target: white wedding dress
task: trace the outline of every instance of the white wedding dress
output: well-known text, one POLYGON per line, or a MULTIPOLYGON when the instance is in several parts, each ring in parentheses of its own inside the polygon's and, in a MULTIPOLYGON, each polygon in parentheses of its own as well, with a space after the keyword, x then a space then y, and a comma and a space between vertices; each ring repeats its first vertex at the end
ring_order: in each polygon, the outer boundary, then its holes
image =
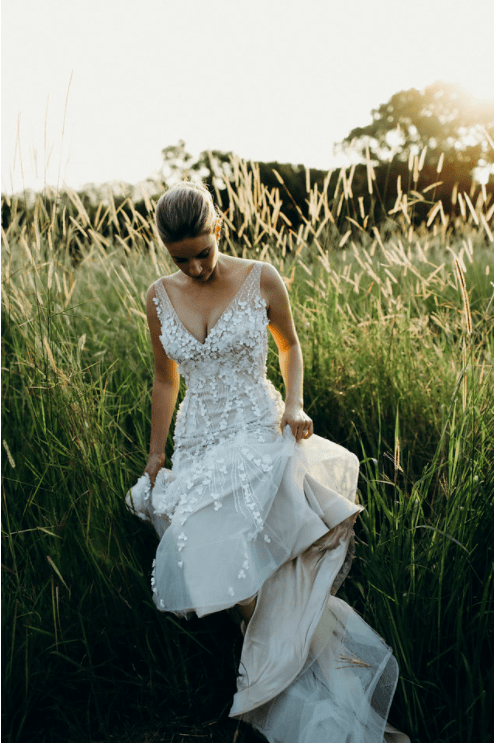
POLYGON ((355 503, 359 460, 347 450, 315 435, 297 444, 288 426, 280 432, 283 400, 266 377, 267 313, 260 291, 261 262, 255 263, 241 288, 202 344, 185 328, 174 309, 161 281, 157 281, 155 302, 162 332, 160 338, 168 356, 176 361, 188 387, 177 416, 172 470, 161 469, 152 490, 146 473, 130 491, 126 500, 133 512, 152 523, 161 539, 153 568, 152 587, 157 608, 184 616, 194 612, 199 616, 226 609, 257 596, 255 612, 245 631, 238 681, 230 716, 250 722, 272 743, 382 743, 383 739, 403 743, 409 739, 385 724, 397 681, 398 667, 389 647, 349 606, 334 595, 348 571, 351 557, 353 519, 363 508, 355 503))

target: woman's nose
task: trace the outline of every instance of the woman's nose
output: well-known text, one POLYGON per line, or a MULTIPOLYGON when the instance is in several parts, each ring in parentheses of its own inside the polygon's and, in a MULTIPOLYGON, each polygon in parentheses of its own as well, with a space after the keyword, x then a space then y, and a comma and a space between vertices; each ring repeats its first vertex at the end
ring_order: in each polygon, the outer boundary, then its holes
POLYGON ((189 265, 189 273, 190 275, 195 277, 199 276, 202 272, 202 267, 199 261, 191 261, 189 265))

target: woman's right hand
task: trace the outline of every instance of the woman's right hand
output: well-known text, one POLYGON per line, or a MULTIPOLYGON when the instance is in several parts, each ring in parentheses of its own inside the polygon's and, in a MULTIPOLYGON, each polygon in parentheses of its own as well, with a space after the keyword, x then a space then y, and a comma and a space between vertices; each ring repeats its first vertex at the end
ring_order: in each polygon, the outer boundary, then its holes
POLYGON ((144 472, 148 474, 151 482, 151 486, 153 487, 155 483, 156 477, 160 469, 164 466, 165 458, 164 452, 161 454, 150 454, 144 472))

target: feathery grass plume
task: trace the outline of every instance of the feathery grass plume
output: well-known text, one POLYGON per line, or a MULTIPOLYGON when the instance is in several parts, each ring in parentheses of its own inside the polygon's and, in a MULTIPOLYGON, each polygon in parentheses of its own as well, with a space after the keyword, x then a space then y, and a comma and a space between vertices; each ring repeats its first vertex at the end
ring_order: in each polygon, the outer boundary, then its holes
POLYGON ((456 256, 454 256, 454 263, 459 286, 463 303, 464 312, 466 328, 466 332, 471 335, 473 331, 472 319, 468 294, 463 270, 456 256))
POLYGON ((472 217, 476 225, 479 225, 479 221, 478 216, 474 207, 471 200, 470 196, 464 191, 463 194, 465 200, 469 208, 472 217))
POLYGON ((393 458, 394 466, 396 472, 403 471, 400 463, 401 455, 400 441, 398 435, 395 439, 395 443, 394 454, 393 458))
POLYGON ((369 195, 373 195, 373 182, 376 178, 374 169, 371 162, 369 148, 368 144, 366 144, 366 152, 365 150, 366 158, 366 165, 367 183, 368 191, 369 195))
POLYGON ((483 226, 488 237, 490 242, 494 242, 494 238, 486 218, 482 212, 481 212, 479 216, 480 216, 480 220, 483 226))
POLYGON ((4 438, 2 442, 4 448, 7 455, 8 460, 11 467, 14 468, 16 467, 15 462, 12 455, 8 445, 5 439, 4 438))

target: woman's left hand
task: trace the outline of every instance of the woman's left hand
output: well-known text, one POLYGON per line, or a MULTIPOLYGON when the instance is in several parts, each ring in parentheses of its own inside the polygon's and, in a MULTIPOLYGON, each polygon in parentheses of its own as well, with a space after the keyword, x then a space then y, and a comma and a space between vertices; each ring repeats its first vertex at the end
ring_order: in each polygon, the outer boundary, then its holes
POLYGON ((286 425, 289 425, 293 435, 298 443, 301 439, 308 439, 313 433, 313 423, 309 416, 306 414, 301 406, 285 406, 285 411, 281 421, 281 429, 283 430, 286 425))

